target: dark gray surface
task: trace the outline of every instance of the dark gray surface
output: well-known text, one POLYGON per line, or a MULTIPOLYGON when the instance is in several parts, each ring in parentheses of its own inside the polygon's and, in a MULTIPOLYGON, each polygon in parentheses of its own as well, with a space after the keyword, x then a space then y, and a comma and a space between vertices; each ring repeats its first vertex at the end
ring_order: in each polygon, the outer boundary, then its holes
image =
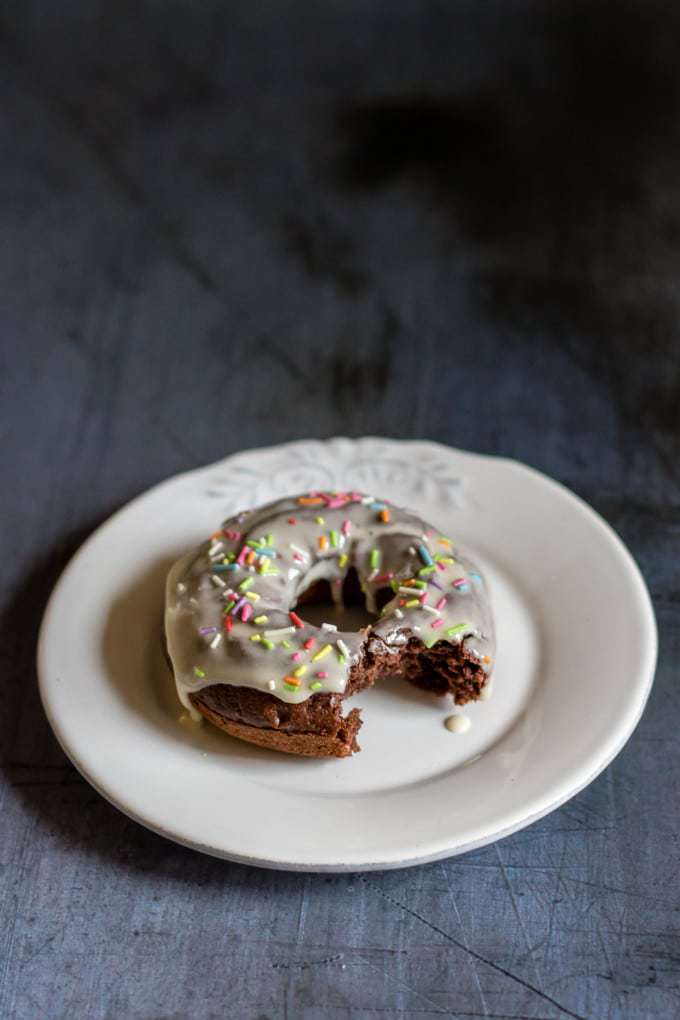
POLYGON ((666 1018, 680 1015, 680 809, 678 801, 678 576, 680 373, 680 82, 677 8, 669 4, 343 3, 8 4, 0 31, 1 235, 2 676, 0 814, 0 1018, 317 1018, 321 1017, 666 1018), (514 837, 461 858, 403 872, 337 877, 283 875, 229 865, 169 844, 121 816, 80 780, 54 742, 39 705, 33 662, 39 619, 53 581, 83 538, 111 511, 158 479, 244 448, 297 437, 368 433, 430 439, 520 458, 562 480, 595 506, 630 544, 652 589, 662 637, 657 682, 641 725, 618 760, 567 806, 514 837))

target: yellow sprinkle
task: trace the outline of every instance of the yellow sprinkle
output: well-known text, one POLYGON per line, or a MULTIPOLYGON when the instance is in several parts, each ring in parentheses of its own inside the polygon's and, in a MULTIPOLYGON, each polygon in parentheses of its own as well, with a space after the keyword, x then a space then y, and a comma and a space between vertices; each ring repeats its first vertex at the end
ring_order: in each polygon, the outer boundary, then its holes
POLYGON ((254 623, 258 625, 264 624, 268 622, 268 617, 265 615, 260 615, 254 618, 254 623))
POLYGON ((305 674, 307 670, 307 666, 301 665, 292 672, 295 677, 301 677, 305 674))
POLYGON ((338 558, 338 564, 340 568, 344 568, 348 561, 348 555, 344 553, 338 558))
POLYGON ((405 603, 406 608, 412 608, 420 605, 420 601, 417 599, 412 599, 414 600, 410 600, 405 603))
POLYGON ((262 639, 260 634, 255 634, 250 637, 250 641, 256 642, 260 642, 262 639))
POLYGON ((312 657, 312 661, 316 662, 322 659, 332 651, 332 647, 330 644, 326 644, 312 657))
POLYGON ((245 593, 245 597, 249 599, 254 602, 259 600, 261 598, 260 597, 259 593, 255 592, 250 592, 250 591, 245 593))
POLYGON ((322 516, 318 516, 314 519, 318 525, 322 525, 325 524, 325 520, 322 516))

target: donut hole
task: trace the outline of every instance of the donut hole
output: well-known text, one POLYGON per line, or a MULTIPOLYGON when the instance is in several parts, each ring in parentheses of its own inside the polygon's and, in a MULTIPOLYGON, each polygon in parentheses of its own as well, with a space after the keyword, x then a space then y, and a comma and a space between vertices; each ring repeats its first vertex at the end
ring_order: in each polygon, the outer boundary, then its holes
MULTIPOLYGON (((326 579, 317 580, 301 592, 293 609, 304 621, 318 627, 324 622, 335 624, 340 630, 351 631, 358 631, 376 620, 376 614, 369 612, 357 571, 351 566, 342 580, 338 579, 331 582, 326 579), (337 585, 339 581, 341 585, 341 599, 337 602, 330 583, 337 585)), ((378 611, 395 595, 390 588, 383 588, 376 593, 376 603, 378 611)))

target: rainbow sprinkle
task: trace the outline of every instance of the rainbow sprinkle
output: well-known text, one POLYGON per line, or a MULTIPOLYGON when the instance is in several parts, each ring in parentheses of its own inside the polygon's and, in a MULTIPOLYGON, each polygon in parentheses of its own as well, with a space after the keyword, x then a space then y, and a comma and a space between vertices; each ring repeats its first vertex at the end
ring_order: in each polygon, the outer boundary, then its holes
POLYGON ((447 628, 446 632, 447 636, 453 636, 461 633, 466 630, 470 628, 470 623, 463 622, 447 628))
POLYGON ((329 654, 332 650, 332 646, 330 644, 326 644, 317 652, 311 657, 313 662, 319 661, 329 654))
POLYGON ((430 567, 433 563, 432 557, 427 549, 423 543, 418 546, 418 552, 422 561, 426 567, 430 567))

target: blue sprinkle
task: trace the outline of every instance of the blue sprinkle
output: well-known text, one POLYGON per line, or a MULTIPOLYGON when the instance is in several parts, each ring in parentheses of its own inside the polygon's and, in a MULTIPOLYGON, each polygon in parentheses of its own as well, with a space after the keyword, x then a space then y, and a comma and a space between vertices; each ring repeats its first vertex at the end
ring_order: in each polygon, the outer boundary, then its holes
POLYGON ((265 547, 260 547, 256 549, 257 556, 265 556, 271 558, 275 558, 276 554, 275 550, 265 547))
POLYGON ((477 581, 481 582, 482 580, 481 576, 476 572, 472 571, 468 571, 468 576, 477 581))
POLYGON ((238 570, 238 565, 234 563, 228 564, 220 564, 211 566, 211 570, 218 573, 222 572, 238 570))
POLYGON ((433 565, 433 560, 427 548, 422 544, 418 546, 418 551, 422 561, 427 566, 433 565))
POLYGON ((376 511, 387 509, 387 504, 380 502, 375 502, 370 505, 370 509, 376 511))

